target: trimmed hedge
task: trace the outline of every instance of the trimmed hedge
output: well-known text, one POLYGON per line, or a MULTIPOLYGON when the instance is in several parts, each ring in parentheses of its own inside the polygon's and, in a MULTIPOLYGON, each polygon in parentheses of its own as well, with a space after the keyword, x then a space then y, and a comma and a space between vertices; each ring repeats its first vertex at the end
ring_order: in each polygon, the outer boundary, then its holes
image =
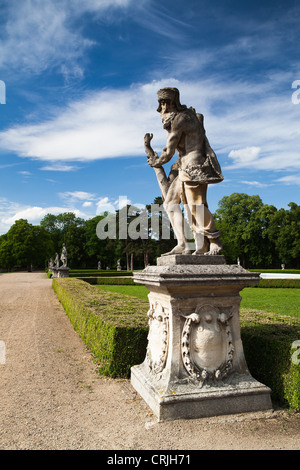
POLYGON ((112 377, 129 377, 131 367, 142 362, 145 358, 147 343, 148 326, 146 313, 149 307, 148 303, 132 297, 125 297, 120 294, 96 290, 96 288, 81 280, 69 278, 55 278, 52 282, 52 286, 65 310, 75 330, 83 340, 95 357, 99 365, 99 372, 104 375, 112 377))
POLYGON ((246 270, 251 272, 268 273, 272 273, 289 274, 300 274, 300 269, 283 269, 285 270, 279 269, 263 269, 257 268, 255 269, 248 269, 246 270))
POLYGON ((88 278, 83 277, 82 278, 78 278, 92 285, 136 285, 136 283, 134 282, 132 277, 86 277, 88 278))
POLYGON ((80 278, 85 277, 103 277, 110 276, 108 277, 119 276, 132 276, 132 271, 125 271, 103 270, 92 270, 94 269, 86 270, 82 269, 78 270, 72 268, 69 272, 69 276, 72 277, 76 277, 80 278))
MULTIPOLYGON (((97 290, 90 284, 91 278, 87 278, 88 282, 79 279, 65 278, 53 279, 53 287, 68 316, 75 329, 97 359, 100 374, 114 377, 129 377, 131 366, 141 363, 145 358, 147 343, 148 326, 146 313, 149 307, 148 302, 136 298, 110 292, 97 290)), ((295 341, 300 340, 300 319, 241 308, 240 317, 242 339, 247 365, 253 377, 271 388, 272 392, 272 399, 279 404, 300 412, 300 364, 296 364, 292 359, 293 351, 292 346, 295 341)), ((124 282, 126 278, 113 278, 117 281, 124 282)), ((109 278, 103 278, 107 283, 109 278)))
POLYGON ((246 361, 251 374, 259 381, 270 387, 272 391, 272 399, 282 405, 287 406, 291 409, 300 411, 300 364, 295 364, 292 358, 293 351, 292 346, 295 341, 300 340, 300 320, 292 317, 266 313, 255 310, 241 309, 240 315, 241 321, 241 334, 246 361))
MULTIPOLYGON (((263 288, 300 288, 300 279, 261 279, 258 284, 247 286, 249 287, 258 288, 256 287, 263 288)), ((87 279, 83 276, 79 278, 83 280, 92 284, 113 285, 137 285, 133 280, 132 276, 121 277, 87 277, 87 279)))
POLYGON ((250 286, 248 287, 271 288, 300 288, 300 279, 261 279, 258 283, 258 284, 250 286))

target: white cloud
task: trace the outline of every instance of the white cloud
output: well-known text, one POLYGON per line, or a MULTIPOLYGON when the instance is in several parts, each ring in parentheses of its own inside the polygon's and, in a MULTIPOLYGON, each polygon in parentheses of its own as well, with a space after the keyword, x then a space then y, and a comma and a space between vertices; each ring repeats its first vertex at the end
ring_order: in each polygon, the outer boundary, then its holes
POLYGON ((59 206, 45 206, 47 207, 25 205, 17 202, 11 201, 5 198, 0 198, 0 234, 6 233, 15 222, 16 220, 25 219, 34 225, 38 225, 45 215, 50 213, 55 215, 67 212, 73 212, 78 217, 86 219, 95 216, 95 214, 88 214, 82 211, 75 206, 70 204, 59 206))
POLYGON ((4 30, 4 38, 0 44, 0 65, 13 68, 17 67, 24 72, 39 73, 52 67, 58 66, 61 62, 72 63, 77 57, 82 55, 86 47, 90 45, 91 43, 70 30, 67 26, 67 17, 65 8, 60 8, 56 2, 46 0, 27 0, 20 2, 15 0, 11 0, 7 9, 8 13, 8 18, 4 30))
POLYGON ((72 8, 75 12, 79 12, 88 11, 95 13, 101 13, 103 10, 111 8, 124 8, 129 6, 134 0, 86 0, 83 2, 80 0, 72 0, 72 8))
POLYGON ((56 215, 61 213, 70 212, 74 213, 79 218, 88 219, 107 211, 114 214, 116 210, 122 209, 125 205, 131 205, 131 201, 125 196, 120 196, 117 200, 106 197, 98 198, 95 194, 82 191, 72 191, 59 194, 66 200, 66 204, 61 206, 45 206, 47 207, 25 205, 7 200, 6 198, 0 198, 0 234, 6 233, 15 222, 20 219, 25 219, 34 225, 38 225, 43 218, 49 213, 56 215), (81 207, 87 209, 87 211, 79 209, 77 205, 79 202, 81 207), (96 206, 96 211, 94 206, 96 206))
POLYGON ((20 210, 20 204, 13 202, 10 201, 6 198, 0 198, 0 234, 4 234, 5 233, 9 230, 10 226, 10 225, 7 221, 6 223, 7 218, 8 218, 20 210))
POLYGON ((73 161, 87 161, 105 158, 127 156, 135 156, 144 154, 143 143, 144 134, 157 127, 157 134, 162 134, 159 117, 155 110, 157 106, 156 97, 156 86, 152 85, 138 86, 121 91, 113 90, 107 90, 87 95, 83 100, 72 103, 67 107, 62 109, 55 119, 47 121, 41 124, 18 126, 0 133, 1 147, 14 152, 23 157, 28 157, 53 162, 42 168, 45 170, 63 170, 62 162, 73 161), (58 162, 58 167, 54 166, 55 162, 58 162))
POLYGON ((32 223, 39 223, 44 216, 49 213, 53 214, 57 214, 67 212, 74 212, 77 217, 82 217, 83 213, 76 209, 72 209, 64 207, 47 207, 45 208, 37 206, 29 207, 20 210, 11 216, 2 219, 2 222, 10 226, 17 220, 21 219, 25 219, 32 223))
POLYGON ((232 159, 234 160, 235 165, 240 165, 244 166, 246 164, 252 163, 256 161, 261 151, 261 148, 257 147, 248 147, 240 149, 231 151, 228 156, 232 159))
MULTIPOLYGON (((271 171, 300 169, 299 149, 300 143, 299 110, 285 94, 277 94, 273 90, 271 81, 260 84, 229 82, 220 83, 217 79, 199 80, 192 82, 179 81, 172 78, 145 84, 136 84, 120 90, 108 89, 88 94, 80 100, 73 102, 57 111, 56 117, 35 125, 21 125, 10 128, 0 133, 0 149, 14 152, 21 157, 31 158, 50 162, 41 169, 46 170, 68 171, 75 168, 70 162, 89 161, 106 158, 144 156, 143 137, 146 132, 152 132, 154 136, 152 143, 154 149, 160 152, 166 141, 166 133, 162 128, 160 118, 156 111, 157 105, 156 93, 159 88, 166 86, 177 86, 181 94, 181 102, 204 114, 204 122, 208 138, 219 159, 223 169, 236 169, 245 168, 271 171)), ((276 76, 277 82, 286 78, 276 76)))
MULTIPOLYGON (((65 202, 69 207, 76 208, 79 202, 83 208, 89 208, 93 206, 93 204, 96 200, 96 196, 94 193, 90 193, 85 191, 67 191, 62 193, 58 193, 58 196, 65 201, 65 202)), ((81 217, 86 218, 90 216, 95 216, 95 213, 94 213, 87 215, 81 214, 81 217)), ((77 209, 74 209, 78 212, 81 212, 77 209)), ((73 208, 70 212, 74 212, 73 208)))
POLYGON ((97 215, 99 215, 105 212, 115 213, 115 207, 113 202, 108 199, 110 198, 106 197, 102 197, 97 203, 97 212, 96 210, 97 215))
POLYGON ((2 27, 3 38, 0 42, 0 66, 15 69, 24 73, 39 73, 56 67, 67 78, 72 76, 82 77, 84 72, 78 62, 84 55, 87 49, 95 45, 94 41, 83 36, 80 28, 76 23, 85 13, 91 13, 97 17, 102 16, 114 9, 127 8, 133 0, 87 0, 83 2, 78 0, 48 0, 3 0, 2 11, 5 23, 2 27), (77 28, 73 27, 75 22, 77 28))
POLYGON ((97 215, 99 215, 105 212, 115 213, 116 210, 120 210, 128 205, 131 205, 131 201, 125 196, 119 196, 118 200, 112 200, 108 197, 102 197, 97 203, 97 215))
POLYGON ((119 199, 114 202, 116 209, 120 210, 128 205, 130 205, 132 204, 130 199, 129 199, 125 196, 119 196, 119 199))
POLYGON ((30 176, 33 174, 31 172, 27 171, 23 170, 25 171, 19 171, 18 173, 24 176, 30 176))
POLYGON ((69 165, 57 163, 56 163, 49 165, 45 165, 45 166, 40 168, 41 171, 57 171, 64 172, 73 171, 78 169, 78 167, 73 165, 69 165))
POLYGON ((59 195, 63 198, 75 200, 92 200, 95 198, 95 194, 90 193, 83 191, 72 191, 68 192, 60 193, 59 195))
POLYGON ((277 181, 284 184, 289 185, 296 185, 300 186, 300 175, 290 175, 279 178, 275 181, 277 181))
POLYGON ((170 45, 174 42, 184 44, 186 37, 184 32, 192 30, 189 22, 185 22, 181 19, 174 17, 170 8, 164 6, 161 1, 158 5, 151 1, 143 0, 139 0, 139 2, 135 2, 134 7, 131 12, 131 17, 136 20, 138 24, 160 36, 166 38, 170 45))
POLYGON ((258 182, 259 181, 250 181, 244 180, 240 182, 243 184, 245 184, 250 186, 254 186, 260 188, 262 188, 270 186, 270 184, 258 182))

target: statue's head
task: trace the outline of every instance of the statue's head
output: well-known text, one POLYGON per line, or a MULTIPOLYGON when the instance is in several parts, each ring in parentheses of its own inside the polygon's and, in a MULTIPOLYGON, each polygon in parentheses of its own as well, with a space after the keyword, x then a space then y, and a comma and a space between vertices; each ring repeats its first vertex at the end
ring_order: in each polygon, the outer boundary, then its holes
POLYGON ((169 102, 175 107, 177 111, 180 111, 187 108, 186 107, 185 105, 181 105, 180 100, 180 96, 179 91, 177 88, 171 87, 165 87, 167 88, 160 89, 157 93, 158 100, 159 104, 157 111, 161 113, 162 107, 161 105, 162 101, 169 102))

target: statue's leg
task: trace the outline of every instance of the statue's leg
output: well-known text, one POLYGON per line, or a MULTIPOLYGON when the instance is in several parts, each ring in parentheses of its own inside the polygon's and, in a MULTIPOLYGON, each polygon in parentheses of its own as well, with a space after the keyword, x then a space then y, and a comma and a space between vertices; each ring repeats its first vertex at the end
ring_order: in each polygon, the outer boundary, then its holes
POLYGON ((189 218, 191 227, 193 231, 196 245, 196 250, 194 254, 217 254, 221 251, 222 247, 220 240, 220 233, 216 228, 213 216, 212 215, 208 208, 207 199, 207 184, 200 184, 192 182, 185 182, 184 185, 185 196, 187 205, 188 217, 189 218))
POLYGON ((180 196, 181 192, 181 182, 177 176, 169 187, 164 203, 164 207, 168 216, 176 237, 177 239, 177 245, 169 252, 163 255, 176 254, 185 254, 190 252, 187 241, 185 233, 186 233, 184 216, 183 216, 180 204, 181 200, 180 196))

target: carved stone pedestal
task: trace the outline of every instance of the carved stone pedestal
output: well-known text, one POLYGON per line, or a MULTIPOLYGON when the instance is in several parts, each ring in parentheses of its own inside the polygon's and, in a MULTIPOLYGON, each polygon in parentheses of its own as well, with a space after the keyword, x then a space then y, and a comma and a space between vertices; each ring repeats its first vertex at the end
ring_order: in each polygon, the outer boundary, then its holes
POLYGON ((149 291, 149 331, 146 357, 143 363, 131 368, 131 384, 146 402, 160 421, 214 416, 228 414, 271 410, 270 389, 253 378, 247 368, 240 333, 239 308, 241 299, 239 293, 245 286, 258 282, 259 274, 251 273, 236 265, 227 265, 223 256, 187 255, 172 255, 159 258, 156 266, 149 266, 141 272, 134 273, 134 282, 145 284, 149 291))
POLYGON ((62 278, 69 277, 69 272, 70 268, 62 266, 60 267, 56 267, 52 268, 52 277, 55 278, 62 278))

